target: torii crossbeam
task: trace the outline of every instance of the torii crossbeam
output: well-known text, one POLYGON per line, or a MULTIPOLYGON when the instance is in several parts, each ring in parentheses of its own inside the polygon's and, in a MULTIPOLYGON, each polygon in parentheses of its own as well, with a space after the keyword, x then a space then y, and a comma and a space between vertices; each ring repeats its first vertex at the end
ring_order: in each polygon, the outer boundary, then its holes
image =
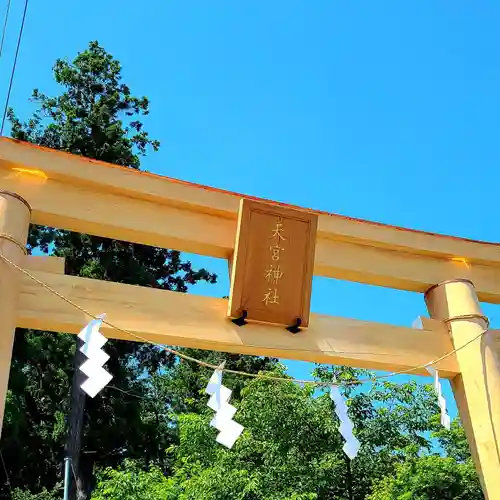
MULTIPOLYGON (((242 328, 226 319, 227 300, 80 278, 64 275, 64 262, 61 258, 25 256, 23 251, 30 222, 94 235, 228 259, 232 258, 241 195, 116 166, 0 137, 0 254, 85 309, 96 314, 105 310, 110 322, 135 334, 137 338, 104 326, 102 330, 108 337, 135 340, 139 337, 158 343, 394 371, 403 370, 429 362, 467 343, 488 326, 478 302, 500 303, 500 245, 420 232, 319 212, 314 271, 316 275, 417 292, 425 292, 431 319, 424 319, 422 330, 312 314, 309 327, 298 336, 277 327, 251 323, 242 328)), ((437 364, 441 376, 449 377, 487 500, 500 499, 500 367, 499 358, 500 332, 493 331, 437 364)), ((0 431, 4 408, 15 327, 20 327, 77 333, 90 318, 0 260, 0 431)))

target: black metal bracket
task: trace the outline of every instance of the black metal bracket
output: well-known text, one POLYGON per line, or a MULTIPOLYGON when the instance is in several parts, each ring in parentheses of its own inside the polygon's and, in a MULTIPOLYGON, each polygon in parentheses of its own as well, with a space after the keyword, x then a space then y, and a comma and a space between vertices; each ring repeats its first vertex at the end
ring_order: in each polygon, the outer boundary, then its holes
POLYGON ((285 329, 294 334, 301 332, 300 325, 301 327, 301 322, 302 324, 301 318, 296 318, 296 320, 295 324, 287 327, 285 329))
POLYGON ((247 310, 244 310, 243 309, 242 314, 239 318, 232 319, 231 321, 238 326, 242 327, 248 323, 246 320, 248 314, 247 310))

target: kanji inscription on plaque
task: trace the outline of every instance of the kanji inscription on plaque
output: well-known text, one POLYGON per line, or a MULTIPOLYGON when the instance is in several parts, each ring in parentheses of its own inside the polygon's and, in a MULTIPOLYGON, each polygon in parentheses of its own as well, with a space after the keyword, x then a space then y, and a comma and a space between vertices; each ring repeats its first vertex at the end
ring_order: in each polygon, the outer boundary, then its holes
POLYGON ((228 314, 229 318, 238 318, 246 311, 246 320, 282 325, 294 325, 299 318, 301 327, 308 327, 310 306, 316 235, 318 216, 313 213, 253 200, 241 199, 235 249, 232 263, 231 290, 228 314))

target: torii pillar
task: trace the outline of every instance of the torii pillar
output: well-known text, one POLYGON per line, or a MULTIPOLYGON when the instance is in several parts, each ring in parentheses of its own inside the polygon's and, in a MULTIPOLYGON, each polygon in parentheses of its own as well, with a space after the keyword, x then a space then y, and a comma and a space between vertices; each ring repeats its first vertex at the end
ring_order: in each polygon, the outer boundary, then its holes
POLYGON ((479 475, 486 500, 500 500, 500 363, 492 344, 492 338, 487 333, 477 338, 488 326, 488 320, 482 313, 474 286, 471 281, 464 279, 454 279, 435 286, 428 290, 425 297, 429 312, 432 317, 447 322, 455 349, 467 345, 456 352, 460 373, 451 380, 451 384, 475 465, 479 475))
MULTIPOLYGON (((17 316, 17 306, 19 287, 21 279, 21 273, 0 259, 0 436, 2 428, 12 352, 17 316)), ((0 254, 19 266, 24 268, 24 261, 26 252, 25 248, 31 215, 31 209, 29 205, 21 196, 5 191, 0 191, 0 254)))

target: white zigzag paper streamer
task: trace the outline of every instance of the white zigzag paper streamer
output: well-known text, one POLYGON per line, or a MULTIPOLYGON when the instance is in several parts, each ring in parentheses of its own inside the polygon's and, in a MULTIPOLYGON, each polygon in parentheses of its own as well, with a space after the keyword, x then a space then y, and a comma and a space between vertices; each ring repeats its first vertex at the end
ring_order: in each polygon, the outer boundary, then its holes
MULTIPOLYGON (((442 394, 442 388, 441 384, 439 380, 439 371, 429 365, 426 369, 429 373, 434 379, 434 388, 438 398, 438 404, 441 411, 441 423, 445 428, 449 430, 451 426, 451 420, 446 410, 446 401, 442 394)), ((412 327, 416 329, 423 329, 423 324, 420 316, 413 322, 412 327)))
POLYGON ((330 387, 330 397, 334 403, 336 413, 340 421, 339 431, 345 440, 343 450, 351 460, 355 458, 360 448, 360 443, 354 435, 353 432, 354 426, 347 412, 347 407, 343 397, 339 389, 335 384, 330 387))
POLYGON ((114 377, 102 367, 108 360, 110 356, 101 349, 108 340, 99 332, 103 320, 106 314, 102 314, 90 322, 77 336, 85 343, 79 349, 88 359, 81 365, 80 370, 89 378, 81 384, 81 389, 91 397, 95 397, 111 380, 114 377))
POLYGON ((412 324, 412 328, 417 329, 423 329, 423 325, 422 318, 421 316, 418 316, 414 321, 412 324))
POLYGON ((216 412, 214 417, 209 424, 220 431, 215 441, 231 449, 235 442, 243 431, 243 426, 233 420, 237 408, 228 403, 232 393, 230 389, 222 385, 222 369, 225 363, 223 362, 214 372, 211 377, 206 388, 205 392, 211 396, 207 404, 212 409, 216 412))
POLYGON ((442 394, 442 388, 441 384, 439 380, 439 372, 435 368, 428 366, 430 367, 426 367, 427 370, 434 379, 434 388, 438 398, 438 404, 440 408, 441 412, 441 424, 448 430, 450 430, 451 424, 451 417, 447 414, 446 405, 446 400, 442 394))

